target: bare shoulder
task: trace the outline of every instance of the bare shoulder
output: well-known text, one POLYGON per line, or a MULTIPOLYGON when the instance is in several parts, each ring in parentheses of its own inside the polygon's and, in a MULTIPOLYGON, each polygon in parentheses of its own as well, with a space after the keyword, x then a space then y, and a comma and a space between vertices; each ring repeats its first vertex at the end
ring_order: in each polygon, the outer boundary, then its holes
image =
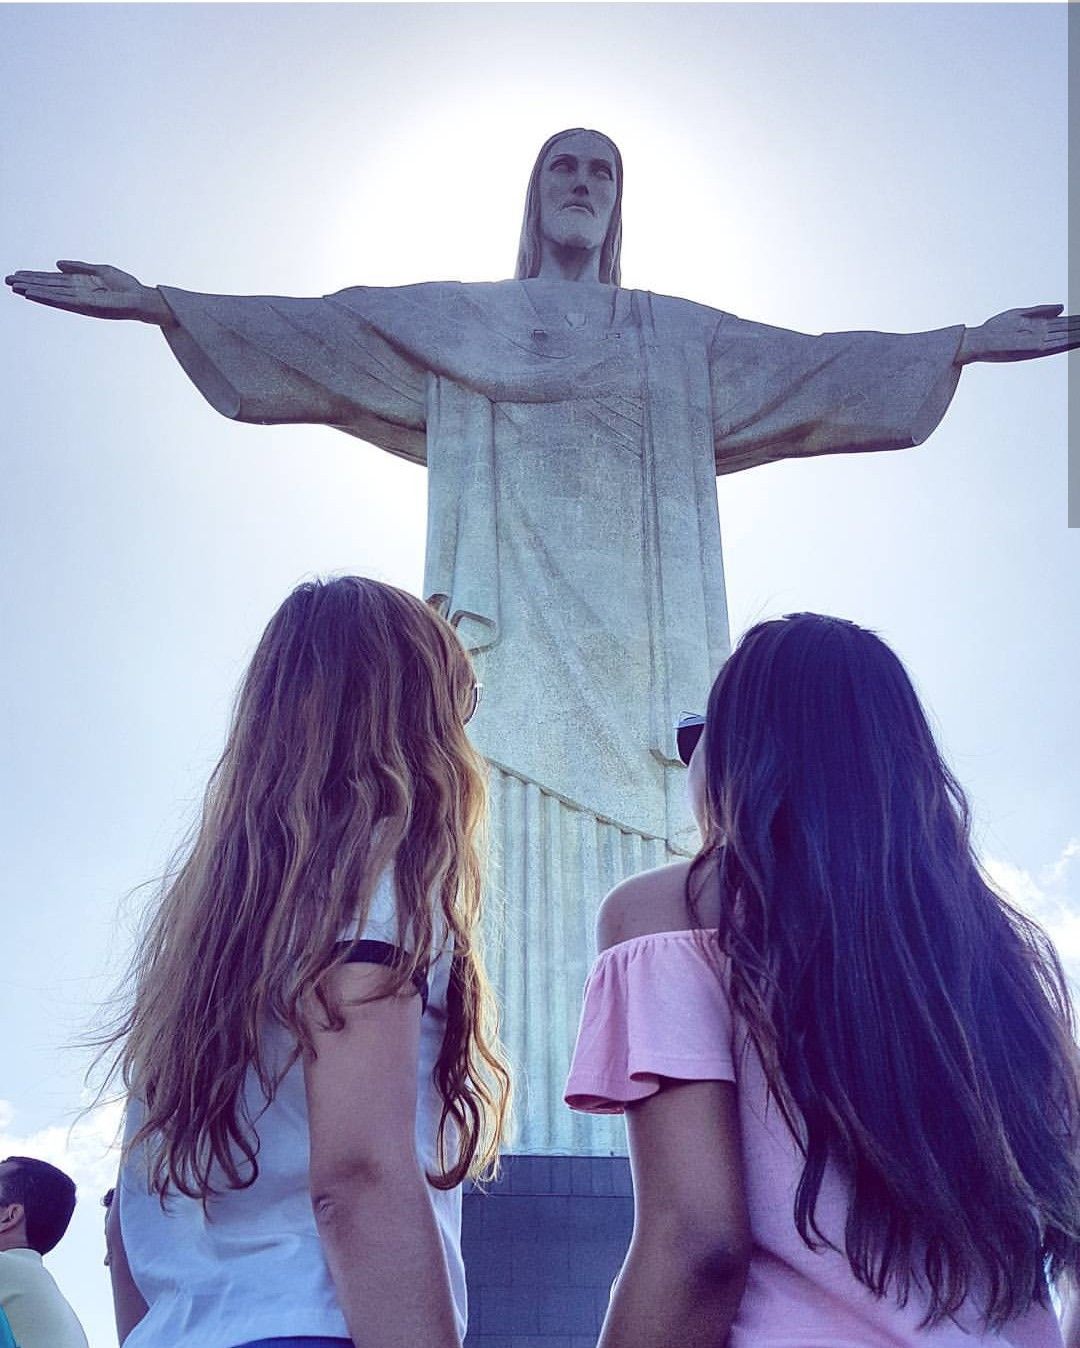
POLYGON ((597 919, 597 945, 600 952, 625 940, 658 932, 684 930, 693 925, 686 903, 686 887, 691 861, 679 861, 628 878, 615 887, 602 902, 597 919))

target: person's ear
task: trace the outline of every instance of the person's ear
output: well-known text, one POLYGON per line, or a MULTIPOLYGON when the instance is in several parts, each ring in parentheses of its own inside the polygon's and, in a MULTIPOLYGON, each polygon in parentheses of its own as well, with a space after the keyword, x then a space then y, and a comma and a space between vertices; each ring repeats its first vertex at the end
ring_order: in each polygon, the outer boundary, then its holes
POLYGON ((8 1203, 0 1202, 0 1234, 9 1231, 19 1226, 25 1220, 25 1209, 22 1203, 14 1202, 8 1203))

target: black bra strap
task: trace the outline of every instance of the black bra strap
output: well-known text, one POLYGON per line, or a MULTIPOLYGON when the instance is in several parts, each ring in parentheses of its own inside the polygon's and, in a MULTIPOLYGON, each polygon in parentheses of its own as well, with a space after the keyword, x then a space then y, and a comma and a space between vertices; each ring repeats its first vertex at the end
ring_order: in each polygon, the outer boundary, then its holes
MULTIPOLYGON (((352 942, 344 959, 344 963, 371 963, 393 968, 405 963, 408 959, 407 955, 400 947, 384 942, 366 939, 352 942)), ((422 1002, 422 1013, 426 1011, 429 991, 426 973, 421 967, 411 975, 411 979, 422 1002)))

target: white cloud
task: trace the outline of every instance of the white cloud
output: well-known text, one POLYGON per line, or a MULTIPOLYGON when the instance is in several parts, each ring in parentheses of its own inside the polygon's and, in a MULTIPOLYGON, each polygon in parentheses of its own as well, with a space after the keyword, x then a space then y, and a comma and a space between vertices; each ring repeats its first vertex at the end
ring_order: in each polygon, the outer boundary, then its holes
POLYGON ((1040 870, 1038 875, 998 858, 988 857, 982 859, 984 868, 992 882, 1014 905, 1036 920, 1051 937, 1074 988, 1074 999, 1080 1001, 1080 899, 1074 894, 1079 887, 1073 864, 1080 855, 1080 839, 1074 838, 1067 842, 1056 860, 1040 870))
POLYGON ((50 1162, 71 1176, 83 1196, 96 1198, 115 1182, 119 1152, 116 1142, 122 1111, 122 1102, 105 1104, 80 1117, 71 1125, 55 1124, 27 1133, 16 1131, 17 1113, 10 1101, 0 1099, 0 1157, 11 1155, 27 1155, 50 1162))
POLYGON ((1080 839, 1074 838, 1067 843, 1057 861, 1043 870, 1042 877, 1043 883, 1052 888, 1064 887, 1069 869, 1073 860, 1080 856, 1080 839))

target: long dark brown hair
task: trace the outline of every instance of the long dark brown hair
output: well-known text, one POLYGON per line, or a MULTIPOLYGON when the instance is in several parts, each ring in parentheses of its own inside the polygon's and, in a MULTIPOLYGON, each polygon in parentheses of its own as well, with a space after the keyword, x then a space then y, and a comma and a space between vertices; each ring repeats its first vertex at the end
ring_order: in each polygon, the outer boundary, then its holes
MULTIPOLYGON (((527 279, 538 275, 542 257, 539 180, 546 158, 554 146, 565 137, 587 129, 583 128, 569 128, 550 137, 540 149, 529 178, 515 274, 515 279, 527 279)), ((614 142, 602 132, 590 131, 602 138, 610 147, 615 165, 615 199, 607 231, 601 247, 599 265, 599 281, 617 286, 621 284, 621 267, 623 166, 620 152, 614 142)))
POLYGON ((1063 971, 1048 937, 989 887, 972 853, 965 795, 942 759, 902 662, 877 636, 849 622, 813 614, 796 614, 751 628, 720 673, 710 694, 704 735, 707 829, 686 890, 696 921, 706 887, 717 887, 720 942, 733 1003, 761 1056, 771 1093, 805 1156, 793 1210, 797 1230, 811 1249, 829 1245, 814 1215, 827 1162, 837 1165, 852 1185, 842 1249, 856 1278, 878 1296, 927 1296, 926 1324, 939 1323, 972 1297, 994 1329, 1046 1297, 1046 1276, 1080 1268, 1080 1106, 1073 1016, 1063 971))
POLYGON ((244 1104, 244 1080, 252 1070, 269 1101, 287 1069, 272 1069, 262 1047, 266 1026, 274 1021, 292 1033, 298 1055, 314 1051, 308 1018, 313 1010, 333 1029, 345 1024, 327 978, 344 957, 342 930, 365 921, 379 877, 392 867, 397 906, 398 944, 410 954, 387 983, 390 993, 406 986, 446 935, 452 950, 446 1031, 434 1076, 443 1101, 436 1186, 447 1188, 494 1165, 508 1107, 509 1080, 497 1037, 496 1015, 477 942, 481 879, 478 839, 486 813, 483 764, 463 730, 476 688, 471 665, 452 629, 420 600, 392 586, 352 576, 298 586, 270 620, 242 682, 225 750, 210 780, 195 840, 164 886, 132 964, 129 1007, 97 1041, 129 1093, 145 1105, 144 1121, 127 1146, 148 1146, 151 1188, 163 1198, 170 1189, 204 1200, 220 1188, 246 1188, 258 1175, 258 1137, 244 1104))

